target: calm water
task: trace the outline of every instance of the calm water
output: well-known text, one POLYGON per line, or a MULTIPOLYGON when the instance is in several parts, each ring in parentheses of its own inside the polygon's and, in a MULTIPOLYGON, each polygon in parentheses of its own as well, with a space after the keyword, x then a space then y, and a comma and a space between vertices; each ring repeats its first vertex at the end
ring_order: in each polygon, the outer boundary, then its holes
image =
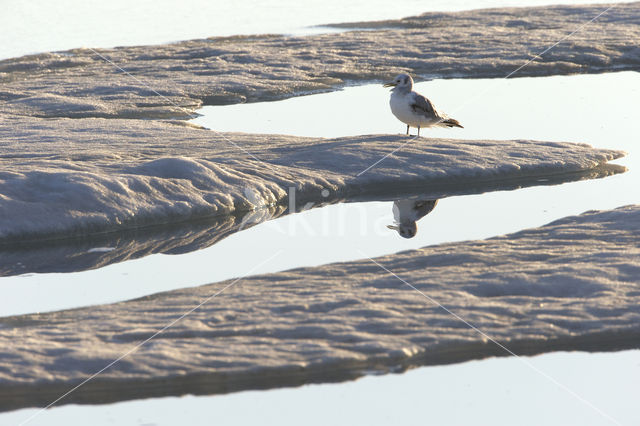
MULTIPOLYGON (((615 425, 611 421, 597 413, 525 366, 516 358, 493 358, 446 366, 423 367, 401 375, 371 376, 347 383, 314 385, 265 391, 252 391, 216 396, 161 398, 96 406, 71 405, 50 409, 33 420, 29 425, 62 426, 72 424, 86 424, 88 418, 94 426, 121 424, 150 426, 239 424, 317 425, 364 424, 368 426, 411 425, 537 425, 615 425)), ((624 425, 640 425, 640 412, 637 408, 637 396, 640 389, 640 350, 598 354, 575 352, 560 352, 526 358, 537 368, 545 372, 589 401, 624 425)), ((17 424, 35 413, 33 408, 0 415, 0 424, 17 424)))

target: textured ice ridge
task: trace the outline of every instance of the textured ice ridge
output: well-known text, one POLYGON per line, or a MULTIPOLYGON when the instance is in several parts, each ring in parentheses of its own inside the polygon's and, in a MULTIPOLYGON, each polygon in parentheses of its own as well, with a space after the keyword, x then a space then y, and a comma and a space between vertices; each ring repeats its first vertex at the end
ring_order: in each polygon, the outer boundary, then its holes
MULTIPOLYGON (((518 354, 533 354, 553 350, 608 350, 636 347, 640 333, 640 205, 562 219, 545 226, 487 240, 444 244, 382 257, 375 260, 423 293, 415 291, 371 261, 365 260, 288 271, 242 279, 64 399, 62 403, 102 403, 117 400, 189 393, 221 393, 250 388, 264 388, 353 378, 372 370, 394 370, 427 364, 441 364, 507 353, 425 297, 433 299, 518 354)), ((161 293, 122 303, 43 314, 0 318, 0 410, 47 404, 184 313, 233 282, 229 281, 199 287, 161 293)))
POLYGON ((539 178, 591 170, 624 154, 619 151, 595 149, 587 145, 560 142, 431 140, 424 138, 412 141, 365 173, 359 174, 408 140, 404 135, 374 135, 327 139, 230 133, 222 134, 184 125, 140 120, 7 118, 0 116, 0 243, 37 239, 79 236, 235 213, 287 202, 290 188, 295 188, 298 202, 322 201, 396 193, 409 186, 442 187, 431 195, 437 198, 455 193, 455 188, 448 191, 442 188, 455 186, 460 191, 480 192, 499 187, 513 187, 514 182, 535 185, 539 178), (329 191, 329 197, 320 197, 323 190, 329 191))
POLYGON ((349 27, 360 26, 369 30, 301 37, 273 36, 245 36, 186 41, 169 45, 98 49, 101 54, 136 76, 139 82, 122 73, 88 49, 77 49, 59 53, 48 53, 0 61, 0 112, 41 117, 84 117, 155 118, 184 117, 204 104, 226 104, 281 99, 305 93, 333 90, 351 82, 386 80, 400 72, 410 72, 426 78, 504 77, 531 59, 536 59, 518 71, 517 76, 535 76, 640 69, 640 48, 636 41, 640 39, 640 2, 617 5, 541 57, 537 55, 605 10, 607 5, 490 9, 451 13, 429 13, 416 17, 378 23, 348 24, 349 27))

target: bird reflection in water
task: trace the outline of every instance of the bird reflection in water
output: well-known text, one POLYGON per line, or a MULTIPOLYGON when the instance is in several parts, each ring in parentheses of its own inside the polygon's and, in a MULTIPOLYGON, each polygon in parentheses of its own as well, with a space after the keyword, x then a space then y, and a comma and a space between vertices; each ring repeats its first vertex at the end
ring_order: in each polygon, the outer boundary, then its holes
POLYGON ((435 207, 438 201, 439 200, 396 200, 393 205, 394 225, 389 225, 386 227, 397 231, 399 235, 405 238, 413 238, 417 232, 417 221, 432 211, 435 207))

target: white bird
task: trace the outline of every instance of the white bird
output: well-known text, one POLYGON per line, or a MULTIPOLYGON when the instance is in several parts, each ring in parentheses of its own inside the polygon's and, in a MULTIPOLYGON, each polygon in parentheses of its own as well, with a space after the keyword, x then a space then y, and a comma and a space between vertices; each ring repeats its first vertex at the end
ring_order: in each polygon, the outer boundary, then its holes
POLYGON ((415 236, 417 232, 417 221, 432 211, 435 207, 438 200, 396 200, 394 202, 392 211, 394 216, 395 225, 389 225, 386 227, 397 231, 399 235, 405 238, 411 238, 415 236))
POLYGON ((391 110, 395 117, 407 125, 407 135, 409 135, 409 127, 417 127, 417 135, 419 136, 421 127, 463 127, 458 121, 442 113, 438 112, 430 100, 414 91, 413 90, 413 80, 411 76, 407 74, 400 74, 391 82, 384 84, 384 87, 394 87, 391 91, 390 102, 391 110))

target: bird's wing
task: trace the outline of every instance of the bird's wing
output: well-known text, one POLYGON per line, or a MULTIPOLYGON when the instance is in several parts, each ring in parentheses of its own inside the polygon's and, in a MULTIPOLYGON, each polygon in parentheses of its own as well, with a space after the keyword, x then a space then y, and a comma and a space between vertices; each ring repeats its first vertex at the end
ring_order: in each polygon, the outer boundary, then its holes
POLYGON ((415 202, 413 207, 416 214, 418 220, 423 217, 432 211, 435 207, 438 201, 439 200, 421 200, 415 202))
POLYGON ((412 101, 410 104, 410 108, 417 114, 423 115, 427 117, 439 117, 439 114, 433 105, 430 100, 420 94, 414 93, 412 101))

